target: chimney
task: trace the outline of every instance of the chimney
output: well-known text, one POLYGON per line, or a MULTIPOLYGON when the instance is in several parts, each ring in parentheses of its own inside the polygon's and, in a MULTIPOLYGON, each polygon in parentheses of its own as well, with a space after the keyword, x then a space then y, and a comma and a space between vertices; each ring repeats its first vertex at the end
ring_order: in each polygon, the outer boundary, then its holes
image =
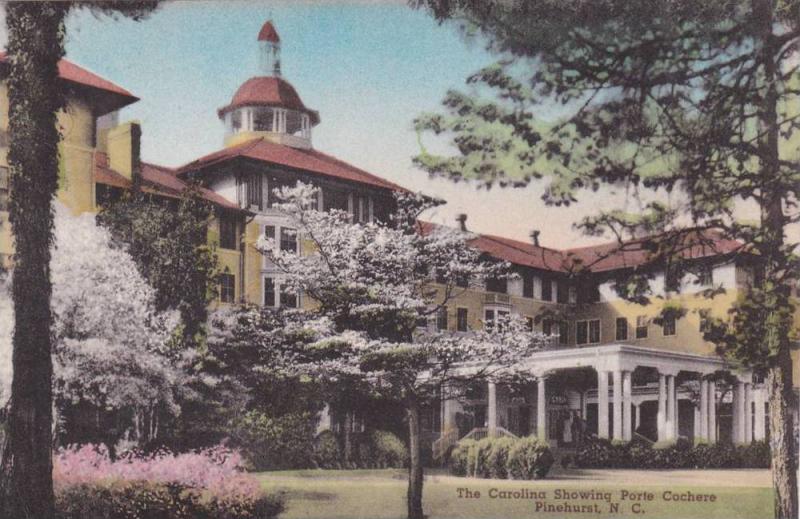
POLYGON ((456 219, 459 224, 459 227, 461 231, 467 231, 466 223, 467 217, 466 213, 461 213, 457 215, 456 219))
POLYGON ((140 160, 140 151, 141 129, 139 122, 128 122, 109 129, 105 137, 109 167, 124 176, 133 182, 135 172, 138 172, 140 160))
POLYGON ((534 246, 539 247, 539 239, 540 231, 538 230, 534 230, 530 232, 530 236, 533 242, 534 246))

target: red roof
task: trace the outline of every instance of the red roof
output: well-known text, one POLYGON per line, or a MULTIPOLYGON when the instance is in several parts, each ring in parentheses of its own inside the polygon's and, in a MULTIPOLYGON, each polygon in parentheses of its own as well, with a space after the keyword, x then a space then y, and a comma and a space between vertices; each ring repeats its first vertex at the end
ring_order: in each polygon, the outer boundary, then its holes
MULTIPOLYGON (((473 247, 495 258, 507 261, 514 264, 545 270, 562 272, 566 271, 563 252, 557 250, 539 246, 499 236, 470 233, 475 236, 467 241, 473 247)), ((442 225, 420 220, 421 232, 425 234, 442 225)))
MULTIPOLYGON (((646 247, 647 239, 627 241, 622 246, 617 242, 563 250, 552 249, 498 236, 475 234, 475 237, 469 240, 470 245, 495 258, 507 261, 513 264, 551 271, 569 273, 582 266, 592 272, 602 272, 640 266, 652 262, 654 258, 646 247)), ((686 238, 687 244, 680 254, 686 259, 696 259, 729 254, 742 250, 743 245, 738 241, 727 239, 712 231, 707 231, 701 234, 686 238)), ((426 234, 440 224, 420 221, 421 231, 426 234)))
POLYGON ((279 43, 280 39, 277 32, 274 27, 271 21, 267 20, 262 27, 258 35, 258 41, 269 41, 275 43, 279 43))
MULTIPOLYGON (((143 162, 141 165, 142 189, 147 192, 172 198, 178 198, 190 187, 187 183, 177 177, 174 169, 143 162)), ((97 152, 95 156, 95 182, 106 185, 126 189, 132 187, 132 182, 120 173, 110 168, 108 164, 108 158, 105 153, 97 152)), ((220 195, 206 188, 200 187, 198 192, 202 198, 218 206, 228 209, 241 210, 236 204, 229 201, 220 195)))
MULTIPOLYGON (((66 59, 61 59, 58 65, 60 78, 73 83, 99 90, 114 96, 113 109, 118 109, 139 100, 140 99, 129 92, 129 91, 93 73, 88 70, 73 63, 66 59)), ((8 57, 6 52, 0 52, 0 63, 8 63, 8 57)))
POLYGON ((305 112, 312 118, 312 124, 319 124, 319 113, 305 106, 294 87, 288 82, 280 77, 268 76, 260 76, 251 78, 244 82, 235 93, 230 103, 217 111, 220 118, 226 113, 240 107, 247 106, 265 106, 285 108, 305 112))
POLYGON ((226 161, 234 158, 241 157, 300 170, 315 174, 396 191, 409 191, 400 186, 333 157, 315 150, 294 148, 269 141, 263 138, 257 138, 235 146, 229 147, 200 158, 180 168, 177 174, 182 174, 226 161))
MULTIPOLYGON (((574 265, 580 264, 594 272, 599 272, 636 267, 653 261, 654 253, 648 245, 653 244, 653 238, 645 238, 621 243, 616 242, 599 245, 568 249, 564 251, 567 261, 574 265)), ((676 244, 675 248, 683 259, 697 259, 728 254, 741 251, 744 247, 741 242, 723 237, 720 233, 710 230, 706 230, 701 232, 684 235, 682 239, 683 243, 676 244)))

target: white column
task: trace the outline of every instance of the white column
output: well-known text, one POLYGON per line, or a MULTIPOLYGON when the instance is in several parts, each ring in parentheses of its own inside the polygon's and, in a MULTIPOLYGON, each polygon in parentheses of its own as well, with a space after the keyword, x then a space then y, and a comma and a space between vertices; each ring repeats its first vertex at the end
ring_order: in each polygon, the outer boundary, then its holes
POLYGON ((494 437, 496 435, 497 421, 497 397, 496 384, 492 382, 488 382, 488 433, 490 437, 494 437))
POLYGON ((744 397, 745 405, 744 419, 745 421, 745 436, 744 443, 751 443, 753 439, 753 428, 752 405, 752 385, 749 383, 745 383, 744 386, 745 399, 744 397))
POLYGON ((598 437, 603 438, 608 438, 609 427, 608 404, 608 371, 597 371, 598 383, 598 437))
POLYGON ((452 393, 447 385, 442 385, 442 417, 441 421, 442 433, 454 428, 456 427, 455 420, 454 403, 451 397, 452 393))
POLYGON ((632 420, 631 413, 632 385, 631 377, 632 373, 629 371, 622 371, 622 404, 623 436, 623 440, 630 441, 632 438, 632 420))
POLYGON ((537 380, 537 437, 541 440, 547 440, 547 420, 546 397, 546 377, 542 376, 537 380))
POLYGON ((710 443, 714 443, 717 441, 716 418, 716 385, 714 381, 709 381, 708 386, 708 413, 709 418, 708 429, 708 438, 710 443))
POLYGON ((641 425, 641 404, 636 404, 634 407, 634 429, 638 429, 641 425))
POLYGON ((612 390, 613 398, 613 434, 612 438, 615 440, 623 440, 622 425, 622 372, 618 369, 613 371, 613 386, 612 390))
POLYGON ((666 439, 666 380, 664 374, 659 373, 658 409, 657 418, 658 440, 662 441, 666 439))
POLYGON ((675 375, 667 375, 667 410, 666 433, 667 439, 673 439, 676 437, 677 425, 677 421, 676 410, 677 408, 676 401, 675 375))
POLYGON ((763 388, 754 389, 754 402, 755 406, 754 417, 755 421, 754 436, 754 440, 764 440, 766 436, 765 408, 764 393, 763 388))
POLYGON ((732 442, 735 444, 741 443, 740 427, 741 419, 741 415, 739 403, 741 401, 740 384, 737 380, 732 387, 732 407, 731 405, 732 412, 731 435, 732 442))
POLYGON ((704 379, 701 379, 700 384, 700 427, 698 436, 700 439, 707 440, 708 436, 708 381, 704 379))

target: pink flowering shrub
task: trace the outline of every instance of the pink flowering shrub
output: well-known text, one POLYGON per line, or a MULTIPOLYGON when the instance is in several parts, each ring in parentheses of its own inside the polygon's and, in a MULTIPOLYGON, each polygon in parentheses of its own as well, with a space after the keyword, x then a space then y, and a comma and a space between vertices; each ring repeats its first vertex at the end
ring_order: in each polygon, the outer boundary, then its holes
POLYGON ((196 452, 177 454, 162 450, 151 455, 127 454, 112 462, 104 446, 85 445, 59 450, 54 459, 54 483, 61 517, 104 517, 106 513, 124 517, 128 509, 138 510, 136 517, 184 517, 186 510, 191 508, 192 512, 188 517, 203 517, 225 519, 253 519, 273 517, 282 510, 282 499, 266 495, 255 477, 244 472, 242 456, 236 451, 220 446, 196 452), (160 496, 155 502, 152 496, 160 496))

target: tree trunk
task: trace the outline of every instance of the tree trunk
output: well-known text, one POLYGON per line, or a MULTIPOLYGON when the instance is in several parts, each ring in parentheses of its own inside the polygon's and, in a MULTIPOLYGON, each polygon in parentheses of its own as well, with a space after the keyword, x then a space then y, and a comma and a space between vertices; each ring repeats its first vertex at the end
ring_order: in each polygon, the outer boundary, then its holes
POLYGON ((343 426, 344 430, 344 438, 343 461, 346 468, 352 468, 353 465, 352 460, 353 459, 352 452, 352 437, 353 413, 350 411, 345 412, 345 417, 343 426))
POLYGON ((420 422, 419 403, 413 399, 408 404, 407 410, 409 430, 409 481, 407 499, 408 515, 408 519, 423 519, 422 497, 423 491, 423 468, 421 460, 420 429, 420 422))
POLYGON ((790 291, 786 280, 787 264, 783 249, 786 220, 783 210, 784 198, 786 190, 780 179, 780 165, 777 78, 779 74, 777 59, 780 48, 774 34, 775 26, 774 13, 776 9, 775 0, 753 0, 753 17, 760 30, 761 57, 764 77, 764 95, 759 110, 759 124, 762 136, 759 140, 760 170, 762 199, 761 210, 763 241, 761 252, 764 259, 765 274, 762 288, 766 296, 765 342, 771 357, 767 380, 770 403, 770 438, 773 487, 775 492, 774 511, 775 519, 795 519, 798 515, 797 480, 793 420, 790 409, 793 401, 792 386, 792 365, 789 337, 793 309, 789 297, 790 291))
POLYGON ((15 316, 13 343, 13 374, 7 438, 4 448, 0 484, 0 517, 46 519, 54 514, 52 471, 52 397, 50 248, 52 241, 53 216, 51 202, 57 188, 59 135, 56 114, 63 104, 57 65, 64 53, 63 46, 64 18, 69 7, 67 3, 11 2, 6 5, 10 70, 8 79, 10 143, 8 161, 12 169, 10 215, 16 250, 13 271, 13 293, 15 316))
POLYGON ((789 404, 793 399, 792 390, 792 372, 791 357, 787 348, 785 352, 781 352, 781 358, 778 365, 770 370, 767 379, 767 385, 769 397, 770 443, 772 462, 771 468, 775 492, 775 517, 781 519, 796 519, 797 515, 797 481, 796 476, 797 464, 794 440, 794 429, 791 411, 789 404))

